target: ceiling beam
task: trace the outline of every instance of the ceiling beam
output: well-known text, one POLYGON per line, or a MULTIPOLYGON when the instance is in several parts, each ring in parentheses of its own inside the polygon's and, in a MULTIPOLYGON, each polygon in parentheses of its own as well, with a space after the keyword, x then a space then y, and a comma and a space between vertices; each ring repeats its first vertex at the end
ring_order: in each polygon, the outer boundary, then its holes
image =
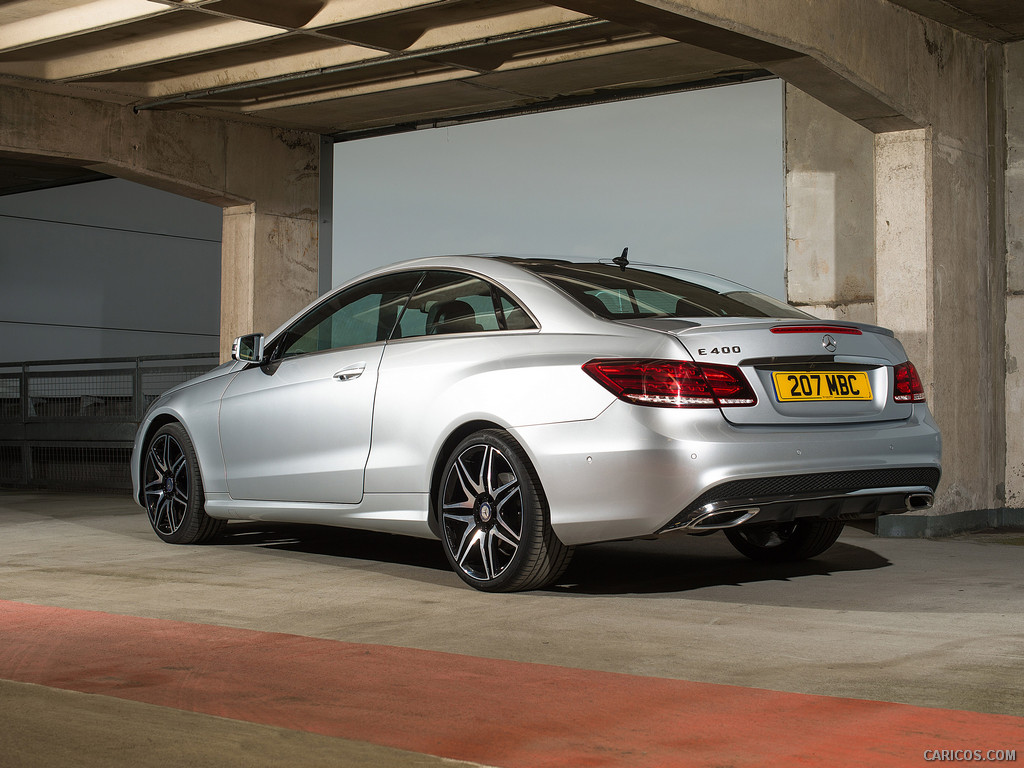
POLYGON ((33 59, 32 49, 23 49, 24 57, 18 57, 17 52, 0 56, 0 72, 52 81, 68 81, 148 65, 223 49, 287 34, 281 29, 253 23, 208 17, 196 23, 129 36, 115 44, 107 42, 68 47, 63 55, 56 51, 33 59))
POLYGON ((675 40, 761 65, 771 62, 789 60, 801 56, 795 51, 739 33, 633 0, 546 0, 554 5, 608 20, 675 40))
POLYGON ((0 52, 12 51, 27 47, 84 35, 123 24, 171 12, 170 8, 153 3, 139 2, 135 0, 96 0, 86 3, 68 6, 49 11, 43 9, 53 7, 52 3, 36 3, 44 11, 36 15, 25 15, 19 14, 20 18, 10 18, 0 10, 0 52))
POLYGON ((287 82, 293 82, 382 65, 423 60, 444 62, 447 56, 506 42, 538 38, 570 30, 603 26, 605 21, 586 18, 574 13, 567 16, 561 12, 556 14, 516 14, 510 17, 504 17, 487 26, 476 23, 433 30, 409 50, 381 55, 367 55, 349 62, 334 65, 312 67, 303 71, 283 73, 279 76, 255 79, 249 78, 233 84, 225 84, 206 89, 195 89, 137 105, 138 111, 172 103, 186 101, 287 82))
MULTIPOLYGON (((446 69, 439 71, 421 74, 411 73, 407 76, 369 82, 361 82, 341 87, 323 87, 305 92, 297 87, 278 97, 256 98, 249 102, 236 103, 236 107, 249 114, 269 110, 336 100, 454 80, 463 80, 472 85, 476 85, 473 79, 467 79, 467 75, 473 74, 464 70, 446 69)), ((526 58, 507 65, 509 71, 595 58, 663 45, 672 45, 671 41, 660 39, 653 41, 649 38, 633 39, 565 51, 552 55, 545 54, 526 58)), ((529 94, 509 90, 510 94, 518 98, 530 98, 529 94)), ((498 90, 504 90, 495 86, 480 86, 498 90)))

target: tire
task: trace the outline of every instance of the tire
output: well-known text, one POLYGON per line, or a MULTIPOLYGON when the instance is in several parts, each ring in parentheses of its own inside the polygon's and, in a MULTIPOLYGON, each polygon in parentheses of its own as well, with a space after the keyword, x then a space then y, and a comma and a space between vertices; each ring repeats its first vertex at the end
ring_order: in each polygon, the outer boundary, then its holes
POLYGON ((522 448, 504 430, 488 429, 474 433, 458 444, 446 462, 436 502, 443 548, 453 570, 470 586, 485 592, 514 592, 540 588, 557 580, 568 566, 573 550, 559 541, 551 528, 547 504, 538 478, 522 448))
POLYGON ((753 560, 772 562, 792 562, 811 558, 824 552, 836 542, 844 527, 843 522, 831 520, 803 520, 787 523, 743 526, 725 529, 726 538, 742 554, 753 560))
POLYGON ((146 510, 150 523, 158 537, 166 542, 176 544, 198 544, 208 541, 220 532, 226 521, 210 518, 204 511, 205 497, 195 449, 185 429, 178 422, 165 425, 158 430, 148 444, 143 465, 143 486, 146 510))

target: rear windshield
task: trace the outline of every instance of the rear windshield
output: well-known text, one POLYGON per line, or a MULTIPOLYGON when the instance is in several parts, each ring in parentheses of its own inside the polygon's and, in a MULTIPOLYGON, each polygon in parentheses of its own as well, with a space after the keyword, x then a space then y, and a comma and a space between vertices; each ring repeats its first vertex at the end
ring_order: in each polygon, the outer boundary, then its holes
POLYGON ((624 272, 618 265, 597 263, 581 264, 551 260, 523 260, 515 262, 557 286, 578 302, 599 316, 613 320, 673 317, 687 318, 708 317, 745 317, 806 318, 810 316, 778 300, 722 279, 685 270, 647 266, 628 266, 624 272))

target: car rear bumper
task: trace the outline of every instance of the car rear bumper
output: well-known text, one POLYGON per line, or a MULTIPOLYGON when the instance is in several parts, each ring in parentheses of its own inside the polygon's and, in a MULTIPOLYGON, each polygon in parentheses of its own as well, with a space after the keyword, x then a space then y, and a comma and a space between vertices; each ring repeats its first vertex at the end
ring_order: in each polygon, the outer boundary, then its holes
POLYGON ((909 467, 905 468, 837 472, 765 478, 727 482, 708 490, 662 528, 660 533, 676 530, 695 532, 734 527, 745 524, 789 522, 799 518, 818 518, 838 520, 870 519, 883 515, 931 508, 941 472, 937 467, 909 467))
POLYGON ((717 409, 687 410, 639 407, 617 401, 591 421, 520 427, 514 431, 530 454, 550 506, 552 528, 566 545, 655 535, 672 530, 698 531, 744 524, 786 521, 798 518, 859 519, 906 511, 908 503, 926 509, 940 476, 941 439, 927 408, 916 405, 908 420, 839 426, 747 427, 729 424, 717 409))

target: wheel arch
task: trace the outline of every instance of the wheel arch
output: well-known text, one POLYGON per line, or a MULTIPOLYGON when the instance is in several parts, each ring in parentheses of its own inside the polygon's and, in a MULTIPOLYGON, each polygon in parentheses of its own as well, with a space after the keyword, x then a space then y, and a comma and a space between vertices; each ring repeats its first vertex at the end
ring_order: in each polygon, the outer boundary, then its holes
POLYGON ((154 417, 147 426, 141 442, 139 465, 137 469, 139 476, 139 491, 137 501, 145 507, 145 500, 144 496, 146 456, 149 446, 156 432, 164 426, 171 423, 178 423, 191 438, 191 434, 180 418, 171 413, 161 413, 154 417))
POLYGON ((440 538, 440 528, 435 500, 440 489, 444 467, 453 450, 464 438, 476 432, 487 429, 496 429, 508 433, 507 429, 499 423, 482 419, 477 419, 460 425, 450 432, 442 444, 435 457, 431 473, 428 503, 428 526, 433 533, 440 538))

